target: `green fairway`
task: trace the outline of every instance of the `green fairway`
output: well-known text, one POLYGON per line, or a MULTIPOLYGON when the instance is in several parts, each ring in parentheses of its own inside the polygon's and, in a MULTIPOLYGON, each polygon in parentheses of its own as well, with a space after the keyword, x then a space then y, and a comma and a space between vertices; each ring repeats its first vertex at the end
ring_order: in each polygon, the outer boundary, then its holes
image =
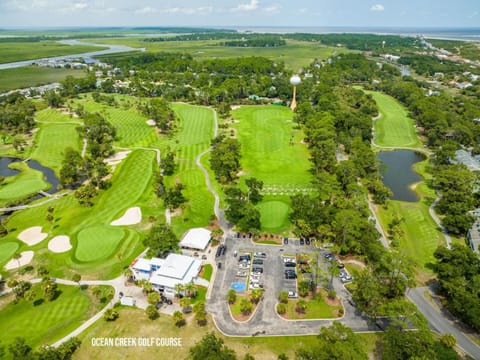
POLYGON ((233 112, 232 117, 239 121, 232 125, 237 131, 237 135, 242 147, 242 168, 244 172, 242 179, 254 177, 264 182, 264 191, 270 197, 263 202, 281 200, 270 204, 261 203, 259 207, 264 221, 263 228, 269 231, 280 231, 288 226, 288 212, 285 208, 285 197, 311 189, 311 184, 312 177, 309 171, 310 166, 307 146, 302 144, 303 134, 300 130, 295 130, 292 121, 292 113, 289 108, 276 106, 243 106, 233 112))
POLYGON ((182 217, 172 217, 172 227, 178 236, 191 227, 203 227, 208 225, 210 218, 213 213, 213 205, 214 201, 213 196, 208 190, 203 173, 196 165, 195 161, 197 156, 210 147, 210 142, 213 137, 214 126, 213 113, 210 109, 201 107, 182 104, 171 104, 180 119, 180 126, 174 141, 169 144, 176 151, 177 155, 178 169, 174 175, 166 179, 168 184, 172 185, 177 179, 186 186, 184 193, 188 200, 188 204, 183 212, 182 217))
POLYGON ((19 244, 14 242, 6 242, 0 244, 0 266, 1 266, 8 261, 9 261, 14 254, 18 249, 19 248, 19 244))
POLYGON ((35 144, 31 154, 31 158, 41 162, 43 165, 52 169, 58 174, 63 163, 65 149, 69 147, 80 152, 81 148, 81 143, 77 129, 79 125, 73 124, 42 124, 39 131, 36 135, 35 144))
POLYGON ((408 112, 405 107, 392 97, 383 93, 374 91, 365 91, 366 93, 372 95, 378 106, 381 117, 374 122, 374 128, 375 136, 374 140, 375 144, 382 147, 418 148, 421 144, 415 131, 414 125, 414 121, 409 117, 408 112))
POLYGON ((266 230, 270 229, 277 230, 281 228, 285 228, 289 226, 288 220, 289 206, 287 203, 280 201, 264 201, 259 204, 258 208, 260 212, 261 216, 261 221, 262 227, 266 230))
POLYGON ((22 199, 33 194, 38 193, 38 191, 48 189, 49 185, 46 181, 43 180, 43 173, 33 169, 23 162, 11 163, 10 168, 19 170, 20 174, 5 178, 4 182, 0 186, 0 204, 4 204, 11 201, 22 199))
POLYGON ((109 226, 103 226, 99 225, 83 229, 78 233, 77 238, 78 242, 75 254, 75 256, 79 261, 88 262, 96 261, 107 258, 112 255, 120 244, 124 236, 124 231, 122 228, 109 226))
POLYGON ((40 123, 61 123, 63 124, 72 123, 80 125, 84 122, 81 118, 71 116, 68 114, 63 113, 59 110, 51 108, 46 108, 35 113, 35 120, 40 123))
MULTIPOLYGON (((66 335, 82 324, 89 316, 100 310, 100 306, 92 301, 85 290, 80 290, 78 286, 69 286, 59 285, 58 288, 61 292, 59 297, 53 301, 45 301, 35 307, 32 301, 28 302, 24 300, 20 300, 18 304, 10 303, 0 309, 0 333, 2 333, 2 345, 6 345, 10 343, 17 337, 25 338, 26 342, 31 346, 35 348, 45 344, 51 344, 55 341, 66 335)), ((42 291, 39 284, 34 286, 37 296, 37 300, 41 298, 42 291)))
POLYGON ((121 44, 130 46, 136 48, 145 48, 151 52, 176 52, 187 53, 196 58, 202 59, 211 58, 228 58, 258 56, 265 57, 277 62, 284 62, 286 66, 295 71, 311 64, 314 59, 326 59, 336 54, 341 53, 354 52, 344 48, 340 48, 323 46, 317 43, 306 42, 291 40, 287 40, 287 45, 279 47, 229 47, 217 45, 223 40, 186 41, 148 42, 143 41, 144 38, 127 38, 87 40, 85 41, 99 42, 107 44, 121 44))
POLYGON ((68 76, 72 76, 76 78, 83 77, 86 75, 85 70, 62 69, 27 66, 29 67, 24 67, 0 70, 0 93, 16 89, 42 85, 60 81, 64 79, 68 76))
POLYGON ((60 42, 48 40, 49 41, 29 42, 0 42, 0 63, 5 63, 25 60, 38 59, 46 57, 51 57, 63 55, 67 55, 107 49, 104 47, 76 45, 74 46, 58 43, 60 42))

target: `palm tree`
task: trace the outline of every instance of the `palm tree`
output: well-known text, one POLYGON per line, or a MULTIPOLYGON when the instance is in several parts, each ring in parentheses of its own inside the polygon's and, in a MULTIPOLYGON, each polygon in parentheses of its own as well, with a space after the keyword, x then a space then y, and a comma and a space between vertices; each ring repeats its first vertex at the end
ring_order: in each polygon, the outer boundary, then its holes
POLYGON ((264 290, 262 289, 255 289, 251 292, 250 296, 251 302, 255 304, 259 304, 258 303, 261 299, 263 296, 264 290))
POLYGON ((191 297, 195 295, 197 290, 197 288, 195 284, 191 282, 190 282, 186 284, 185 283, 184 289, 186 292, 188 297, 191 297))
POLYGON ((227 300, 229 304, 234 304, 236 301, 237 295, 235 290, 231 289, 230 289, 227 294, 227 300))
POLYGON ((302 299, 301 299, 297 301, 296 307, 296 311, 300 313, 305 313, 307 305, 306 301, 302 299))
POLYGON ((181 297, 180 296, 185 290, 185 286, 183 284, 179 283, 177 283, 178 284, 175 284, 174 288, 175 294, 177 297, 181 297))
POLYGON ((188 308, 190 306, 191 302, 189 298, 187 297, 182 297, 184 298, 180 299, 180 306, 184 309, 188 308))
POLYGON ((185 323, 185 321, 183 313, 179 311, 175 311, 173 314, 173 320, 176 326, 179 327, 183 326, 185 323))

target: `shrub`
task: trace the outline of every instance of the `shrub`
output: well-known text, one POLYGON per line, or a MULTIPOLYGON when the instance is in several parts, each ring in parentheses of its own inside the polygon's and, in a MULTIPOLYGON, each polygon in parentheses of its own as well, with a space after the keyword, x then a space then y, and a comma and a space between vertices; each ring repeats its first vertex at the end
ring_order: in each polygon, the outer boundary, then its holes
POLYGON ((281 303, 277 304, 277 312, 280 314, 285 314, 287 309, 286 304, 284 303, 281 303))

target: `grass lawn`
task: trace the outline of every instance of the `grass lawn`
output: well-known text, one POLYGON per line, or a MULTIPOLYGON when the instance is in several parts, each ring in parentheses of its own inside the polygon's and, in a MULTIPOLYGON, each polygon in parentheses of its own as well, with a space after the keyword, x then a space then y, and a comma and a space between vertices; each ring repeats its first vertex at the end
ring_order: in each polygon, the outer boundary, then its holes
POLYGON ((210 142, 213 137, 214 128, 213 113, 210 109, 201 107, 182 104, 171 104, 174 110, 180 118, 180 125, 178 131, 168 145, 176 152, 178 166, 174 175, 170 176, 165 179, 167 185, 172 186, 177 180, 187 187, 183 192, 188 202, 181 216, 176 216, 172 218, 172 228, 179 237, 188 229, 194 227, 203 227, 209 224, 210 219, 213 214, 213 208, 214 200, 213 195, 209 192, 205 182, 205 178, 202 172, 196 165, 195 161, 198 155, 210 147, 210 142))
POLYGON ((308 150, 306 146, 300 143, 304 136, 300 130, 295 130, 292 121, 292 113, 289 108, 276 106, 244 106, 232 112, 232 117, 239 121, 231 126, 237 129, 238 138, 242 145, 242 157, 241 161, 244 174, 242 180, 250 177, 254 177, 264 182, 264 188, 279 189, 278 191, 271 191, 258 206, 261 212, 262 230, 267 230, 273 232, 279 232, 289 227, 288 214, 289 209, 288 196, 293 194, 296 189, 310 188, 312 177, 309 171, 310 166, 308 150), (289 143, 293 135, 293 144, 289 143))
POLYGON ((390 222, 394 214, 401 216, 405 220, 400 226, 404 233, 400 241, 400 249, 404 250, 411 258, 417 266, 420 272, 417 279, 422 281, 425 276, 431 276, 432 272, 426 266, 434 261, 433 253, 439 245, 446 243, 443 235, 429 214, 429 207, 435 198, 435 194, 434 190, 428 187, 427 183, 431 177, 425 170, 428 161, 422 161, 414 165, 414 169, 427 181, 420 182, 415 189, 421 200, 414 203, 410 202, 392 201, 388 201, 388 208, 377 207, 377 212, 383 228, 387 229, 390 222))
POLYGON ((15 242, 6 242, 1 244, 0 245, 0 266, 10 260, 19 247, 19 244, 15 242))
POLYGON ((64 79, 69 75, 77 78, 84 77, 86 73, 84 70, 63 69, 43 68, 32 66, 0 70, 0 93, 16 89, 42 85, 60 81, 64 79))
POLYGON ((200 302, 206 303, 206 297, 207 289, 206 287, 198 286, 197 285, 197 290, 196 295, 191 298, 191 303, 194 304, 200 302))
POLYGON ((77 126, 83 123, 83 119, 75 117, 65 114, 58 110, 50 107, 37 111, 35 114, 35 118, 37 122, 44 123, 63 123, 61 124, 73 123, 77 124, 77 126))
POLYGON ((335 306, 328 305, 325 300, 327 294, 324 290, 320 290, 314 299, 306 299, 307 305, 306 312, 303 314, 299 313, 295 310, 296 304, 298 300, 289 300, 287 306, 287 310, 286 315, 288 319, 326 319, 337 318, 338 311, 343 308, 341 305, 335 306))
MULTIPOLYGON (((199 341, 206 333, 213 331, 217 337, 222 338, 227 346, 236 351, 238 358, 242 359, 247 352, 253 355, 256 360, 276 360, 279 354, 285 353, 290 359, 294 359, 296 350, 313 347, 317 342, 316 335, 309 336, 267 337, 227 337, 218 332, 210 318, 206 327, 198 327, 191 316, 187 317, 187 325, 179 329, 174 325, 171 317, 161 314, 159 318, 153 321, 148 319, 143 310, 135 309, 121 309, 119 318, 113 322, 98 321, 81 334, 82 345, 72 357, 76 360, 86 360, 103 358, 108 350, 109 358, 116 359, 120 358, 125 359, 154 358, 163 350, 156 347, 114 347, 108 348, 91 346, 92 337, 150 337, 154 334, 163 337, 182 337, 182 347, 168 347, 169 357, 176 359, 184 359, 188 357, 189 348, 199 341)), ((374 351, 378 334, 359 334, 365 344, 366 349, 370 352, 374 351)))
POLYGON ((35 143, 31 154, 31 158, 37 160, 43 165, 52 169, 58 174, 62 166, 65 150, 69 147, 77 151, 81 152, 81 142, 76 128, 80 125, 70 124, 42 124, 39 131, 36 135, 35 143))
POLYGON ((405 107, 392 97, 383 93, 374 91, 369 91, 363 90, 368 94, 372 95, 377 104, 382 117, 374 122, 375 140, 375 144, 381 147, 395 147, 418 148, 421 144, 415 131, 414 122, 409 116, 408 112, 405 107))
POLYGON ((56 41, 48 40, 47 41, 31 42, 8 42, 0 43, 0 63, 4 63, 35 59, 46 57, 51 57, 63 55, 67 55, 106 49, 105 47, 68 45, 62 44, 56 41))
POLYGON ((207 280, 210 281, 212 275, 213 269, 212 265, 210 264, 206 264, 202 267, 202 271, 200 275, 202 278, 207 280))
POLYGON ((0 205, 4 205, 8 202, 24 198, 28 196, 36 193, 41 190, 49 189, 49 184, 43 180, 43 173, 29 167, 26 163, 21 162, 17 162, 10 164, 10 168, 15 169, 20 171, 20 173, 10 177, 6 177, 4 181, 0 186, 0 205))
POLYGON ((123 229, 118 227, 99 225, 83 229, 78 233, 77 238, 78 241, 75 253, 76 259, 82 262, 87 262, 96 261, 107 258, 113 254, 121 242, 124 237, 125 233, 123 229))
MULTIPOLYGON (((89 294, 89 290, 80 290, 78 286, 67 286, 59 285, 58 288, 62 293, 53 302, 45 301, 38 305, 34 306, 33 302, 29 302, 22 300, 17 304, 10 303, 0 309, 0 333, 2 333, 2 345, 10 344, 17 337, 21 337, 25 338, 28 344, 33 347, 37 347, 46 344, 50 344, 64 336, 79 326, 86 320, 100 310, 104 305, 100 303, 89 294)), ((36 285, 37 300, 41 298, 42 292, 40 285, 36 285)))
POLYGON ((224 40, 186 41, 148 42, 143 41, 144 38, 130 38, 126 38, 86 40, 86 41, 97 42, 108 44, 122 44, 138 48, 145 48, 151 52, 175 52, 188 53, 194 57, 199 59, 243 57, 258 56, 265 57, 277 62, 284 62, 288 68, 297 71, 303 67, 308 66, 315 58, 320 59, 326 59, 337 53, 341 53, 354 52, 343 48, 329 47, 323 46, 317 43, 287 40, 287 46, 275 47, 252 47, 248 48, 238 47, 227 47, 217 45, 224 40))

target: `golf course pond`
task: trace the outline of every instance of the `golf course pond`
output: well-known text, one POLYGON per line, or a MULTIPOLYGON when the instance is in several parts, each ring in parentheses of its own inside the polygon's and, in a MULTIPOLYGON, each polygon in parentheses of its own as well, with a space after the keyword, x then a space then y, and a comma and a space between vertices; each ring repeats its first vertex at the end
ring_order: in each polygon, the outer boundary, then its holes
MULTIPOLYGON (((45 181, 46 181, 51 185, 49 189, 44 192, 50 194, 55 194, 58 190, 59 180, 52 169, 43 166, 38 162, 34 160, 27 160, 26 162, 31 169, 37 170, 43 173, 45 181)), ((10 164, 25 161, 19 158, 9 157, 0 157, 0 176, 5 177, 15 176, 20 173, 20 171, 9 167, 10 164)))
POLYGON ((377 157, 381 162, 381 171, 384 184, 392 190, 393 194, 392 199, 407 202, 417 202, 419 199, 415 192, 411 189, 411 185, 422 180, 421 176, 413 170, 413 165, 418 162, 425 160, 425 156, 418 152, 410 150, 396 150, 392 151, 378 152, 377 157))

